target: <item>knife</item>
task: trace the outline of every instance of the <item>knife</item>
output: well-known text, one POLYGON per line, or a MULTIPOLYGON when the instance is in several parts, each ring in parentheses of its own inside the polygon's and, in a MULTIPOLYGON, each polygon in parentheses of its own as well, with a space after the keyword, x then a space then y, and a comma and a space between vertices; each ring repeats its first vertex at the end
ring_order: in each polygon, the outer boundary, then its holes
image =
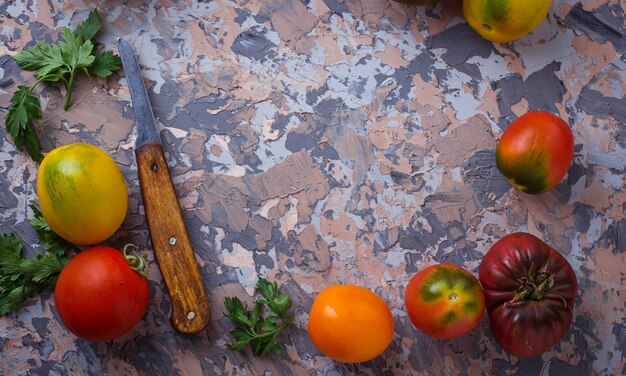
POLYGON ((208 325, 210 318, 210 308, 205 288, 184 221, 182 213, 167 166, 154 116, 135 55, 131 46, 123 38, 118 38, 117 46, 125 73, 135 114, 136 133, 135 152, 139 180, 152 247, 172 304, 170 322, 173 328, 180 333, 189 334, 200 332, 208 325))

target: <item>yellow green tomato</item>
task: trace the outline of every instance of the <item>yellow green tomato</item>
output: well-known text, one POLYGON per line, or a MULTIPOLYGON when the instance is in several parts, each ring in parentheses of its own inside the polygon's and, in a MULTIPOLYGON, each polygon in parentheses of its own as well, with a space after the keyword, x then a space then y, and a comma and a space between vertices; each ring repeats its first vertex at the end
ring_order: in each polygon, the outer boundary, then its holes
POLYGON ((83 245, 99 243, 112 235, 121 225, 125 217, 128 205, 128 191, 122 174, 115 162, 107 153, 95 146, 84 143, 75 143, 54 149, 43 159, 38 172, 37 183, 37 192, 42 213, 44 218, 52 230, 70 242, 83 245))
POLYGON ((516 39, 528 33, 537 27, 545 18, 549 10, 551 4, 551 0, 463 0, 463 14, 468 23, 479 35, 488 40, 495 42, 508 42, 516 39))

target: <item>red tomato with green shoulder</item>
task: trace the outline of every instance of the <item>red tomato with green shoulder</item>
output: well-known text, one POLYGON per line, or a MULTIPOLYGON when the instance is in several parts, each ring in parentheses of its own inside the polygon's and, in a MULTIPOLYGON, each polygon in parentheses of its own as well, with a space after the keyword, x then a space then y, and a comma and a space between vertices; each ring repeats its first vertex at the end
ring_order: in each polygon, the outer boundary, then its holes
POLYGON ((547 192, 555 187, 563 178, 567 172, 573 160, 574 152, 574 139, 570 128, 561 118, 548 112, 540 111, 533 111, 521 116, 510 124, 503 134, 497 145, 496 152, 496 166, 515 188, 525 193, 536 194, 547 192))
POLYGON ((469 271, 452 264, 436 264, 423 269, 412 278, 406 288, 405 299, 405 307, 414 326, 425 334, 434 338, 445 339, 453 338, 462 335, 476 326, 483 316, 485 305, 484 295, 478 280, 469 271))
POLYGON ((538 356, 558 343, 569 329, 573 321, 573 311, 578 285, 574 270, 564 257, 537 237, 527 233, 512 233, 494 243, 482 260, 479 269, 479 279, 484 289, 487 310, 490 320, 491 331, 497 343, 506 351, 518 357, 527 357, 538 356))
POLYGON ((62 321, 69 331, 81 338, 91 341, 107 341, 123 335, 133 328, 146 312, 149 301, 149 286, 145 276, 147 267, 144 259, 138 255, 128 255, 108 246, 96 246, 85 250, 72 257, 62 270, 57 281, 54 294, 56 309, 62 321))

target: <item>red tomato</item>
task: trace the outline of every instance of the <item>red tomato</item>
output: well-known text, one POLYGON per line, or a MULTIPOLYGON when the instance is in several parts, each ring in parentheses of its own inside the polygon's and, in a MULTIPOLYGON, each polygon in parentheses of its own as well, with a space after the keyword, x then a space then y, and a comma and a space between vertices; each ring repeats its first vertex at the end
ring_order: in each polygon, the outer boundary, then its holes
POLYGON ((452 264, 437 264, 425 268, 412 278, 406 288, 405 305, 410 318, 414 326, 425 334, 434 338, 447 339, 459 336, 469 331, 479 322, 483 315, 485 307, 484 295, 477 279, 468 271, 452 264))
POLYGON ((520 357, 527 357, 540 355, 560 341, 569 328, 573 320, 573 310, 578 285, 573 269, 564 257, 535 236, 525 233, 514 233, 504 237, 493 245, 482 260, 479 270, 479 278, 484 290, 491 328, 494 338, 505 351, 520 357))
POLYGON ((55 287, 55 305, 61 320, 68 329, 77 336, 90 341, 104 341, 113 339, 130 331, 146 312, 149 301, 149 288, 146 278, 130 267, 124 255, 114 248, 103 246, 94 246, 75 255, 62 270, 55 287))
POLYGON ((567 172, 573 160, 574 150, 574 141, 572 133, 567 124, 559 117, 550 113, 541 111, 534 111, 526 114, 511 123, 502 136, 497 145, 496 152, 496 166, 515 188, 526 193, 537 194, 551 190, 560 182, 567 172))
POLYGON ((385 301, 373 292, 363 287, 350 285, 335 285, 322 290, 315 300, 310 311, 308 325, 308 332, 312 341, 319 350, 328 356, 339 361, 353 363, 371 360, 383 352, 391 342, 394 332, 394 325, 392 315, 385 301))

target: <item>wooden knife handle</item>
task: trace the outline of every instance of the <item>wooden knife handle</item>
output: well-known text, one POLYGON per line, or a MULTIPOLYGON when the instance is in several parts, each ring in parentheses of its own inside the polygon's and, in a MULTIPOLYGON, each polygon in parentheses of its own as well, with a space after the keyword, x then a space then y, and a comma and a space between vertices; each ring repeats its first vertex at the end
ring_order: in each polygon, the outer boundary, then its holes
POLYGON ((150 237, 154 253, 172 303, 171 325, 178 332, 188 334, 199 332, 208 325, 210 318, 210 308, 205 288, 184 221, 182 211, 179 204, 161 145, 157 144, 149 144, 138 147, 135 151, 138 173, 150 237))

